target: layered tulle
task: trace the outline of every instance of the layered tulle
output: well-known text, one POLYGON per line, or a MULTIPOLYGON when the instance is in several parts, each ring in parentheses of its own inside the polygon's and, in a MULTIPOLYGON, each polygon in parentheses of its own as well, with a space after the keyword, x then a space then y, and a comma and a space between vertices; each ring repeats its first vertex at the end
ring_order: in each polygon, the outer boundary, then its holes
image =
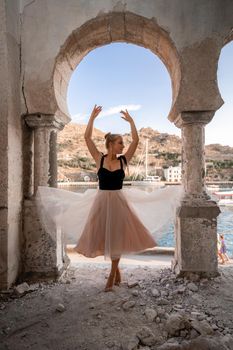
POLYGON ((170 223, 175 217, 175 211, 182 197, 182 191, 181 186, 172 186, 161 189, 156 189, 149 193, 139 189, 134 188, 124 188, 120 190, 108 191, 110 190, 88 189, 83 193, 70 192, 66 190, 40 186, 37 191, 36 200, 39 215, 42 223, 47 231, 54 240, 59 229, 64 235, 65 243, 74 243, 76 251, 86 256, 93 257, 100 255, 104 255, 106 259, 118 257, 123 254, 132 253, 156 246, 156 239, 161 235, 166 224, 170 223))
POLYGON ((99 190, 91 209, 81 237, 75 249, 78 252, 90 257, 94 257, 99 255, 103 255, 106 257, 116 258, 123 254, 135 252, 156 246, 156 243, 150 233, 138 218, 134 211, 130 206, 121 190, 116 190, 112 191, 106 190, 99 190))

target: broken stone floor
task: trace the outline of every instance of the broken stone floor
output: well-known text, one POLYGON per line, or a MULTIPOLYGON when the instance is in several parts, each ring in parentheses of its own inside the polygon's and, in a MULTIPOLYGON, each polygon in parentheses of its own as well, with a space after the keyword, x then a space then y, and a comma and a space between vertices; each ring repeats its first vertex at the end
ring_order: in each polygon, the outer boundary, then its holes
POLYGON ((192 281, 176 277, 170 270, 170 264, 171 256, 132 256, 127 259, 122 259, 120 263, 122 274, 122 283, 119 287, 115 286, 113 292, 103 292, 110 265, 101 258, 91 259, 84 258, 78 254, 70 254, 72 261, 68 269, 61 278, 59 282, 48 282, 20 285, 4 293, 0 293, 0 350, 21 350, 25 349, 36 350, 52 349, 59 350, 121 350, 152 349, 165 350, 169 349, 198 350, 212 349, 216 350, 233 349, 233 261, 220 267, 220 276, 214 279, 198 279, 197 275, 192 275, 192 281))

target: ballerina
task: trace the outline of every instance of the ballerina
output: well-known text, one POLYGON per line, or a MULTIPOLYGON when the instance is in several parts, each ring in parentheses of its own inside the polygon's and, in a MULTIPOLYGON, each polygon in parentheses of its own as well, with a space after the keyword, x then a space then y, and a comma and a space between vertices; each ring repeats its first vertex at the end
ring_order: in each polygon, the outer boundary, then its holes
POLYGON ((92 134, 94 121, 103 108, 95 105, 88 122, 85 132, 85 140, 89 151, 95 161, 98 170, 99 188, 95 189, 88 189, 83 193, 75 192, 47 186, 38 186, 35 198, 39 217, 42 225, 51 238, 56 241, 61 234, 64 244, 75 243, 73 250, 87 257, 103 256, 111 262, 111 268, 104 291, 113 291, 113 285, 119 285, 121 281, 121 275, 119 267, 120 258, 124 254, 136 253, 156 246, 157 238, 164 233, 175 216, 175 212, 183 196, 182 186, 169 186, 165 188, 157 189, 149 193, 136 188, 123 188, 123 182, 125 175, 125 169, 137 149, 139 138, 133 119, 127 110, 121 112, 122 118, 130 124, 132 136, 132 140, 125 154, 122 135, 107 133, 105 137, 106 155, 99 151, 92 139, 92 134))
POLYGON ((91 137, 93 128, 94 121, 101 111, 103 107, 95 105, 90 117, 85 133, 85 140, 89 151, 96 163, 99 182, 99 190, 89 214, 87 221, 82 234, 74 250, 86 256, 91 257, 108 254, 111 258, 112 262, 111 270, 105 287, 105 291, 111 291, 114 285, 119 285, 121 281, 121 275, 119 267, 120 257, 122 253, 138 252, 147 248, 151 248, 157 245, 153 237, 136 215, 130 206, 122 191, 123 180, 125 176, 124 169, 133 156, 138 145, 139 137, 133 119, 130 115, 127 110, 120 112, 124 120, 130 123, 132 135, 132 140, 125 154, 122 154, 124 147, 122 136, 119 134, 106 133, 105 138, 105 143, 107 151, 105 155, 98 150, 91 137), (117 157, 120 153, 122 155, 117 157))

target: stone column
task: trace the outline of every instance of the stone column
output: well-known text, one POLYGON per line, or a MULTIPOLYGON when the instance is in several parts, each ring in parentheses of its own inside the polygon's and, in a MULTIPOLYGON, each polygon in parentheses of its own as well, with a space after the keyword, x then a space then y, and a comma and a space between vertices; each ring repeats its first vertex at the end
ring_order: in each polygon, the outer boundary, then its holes
POLYGON ((34 132, 34 192, 35 194, 38 186, 47 186, 52 183, 56 188, 56 182, 57 172, 56 161, 57 157, 56 148, 56 135, 57 131, 62 130, 65 124, 62 120, 57 117, 53 115, 32 114, 25 116, 26 123, 34 132), (49 181, 51 177, 53 180, 49 181))
POLYGON ((172 267, 176 274, 182 276, 190 276, 191 273, 196 273, 202 276, 214 276, 218 275, 217 253, 217 217, 220 211, 216 203, 210 199, 205 190, 205 142, 204 138, 205 126, 212 118, 215 113, 212 111, 202 111, 198 112, 182 112, 176 122, 177 126, 182 128, 182 181, 185 193, 181 204, 177 211, 175 233, 176 243, 174 259, 172 263, 172 267))
POLYGON ((30 129, 27 124, 26 126, 25 119, 23 124, 22 122, 23 128, 23 192, 24 198, 28 199, 32 197, 34 192, 34 161, 33 157, 34 149, 34 135, 32 129, 30 129))
POLYGON ((69 261, 64 248, 64 241, 62 232, 57 232, 56 241, 52 240, 50 234, 44 230, 38 217, 37 210, 35 203, 35 196, 38 186, 57 186, 57 165, 56 136, 57 132, 62 129, 67 122, 58 117, 53 115, 32 114, 25 116, 25 122, 30 129, 34 136, 34 147, 32 156, 33 160, 31 163, 34 167, 34 180, 34 195, 24 201, 24 253, 23 270, 22 275, 23 279, 36 280, 48 278, 57 278, 68 265, 69 261))
POLYGON ((186 195, 187 196, 195 197, 200 198, 204 197, 204 178, 205 174, 204 141, 204 125, 201 123, 193 123, 191 124, 186 124, 182 125, 182 142, 183 146, 182 159, 183 183, 186 195))
POLYGON ((49 186, 53 187, 57 187, 57 132, 55 131, 51 131, 50 135, 49 146, 50 144, 49 151, 49 186))

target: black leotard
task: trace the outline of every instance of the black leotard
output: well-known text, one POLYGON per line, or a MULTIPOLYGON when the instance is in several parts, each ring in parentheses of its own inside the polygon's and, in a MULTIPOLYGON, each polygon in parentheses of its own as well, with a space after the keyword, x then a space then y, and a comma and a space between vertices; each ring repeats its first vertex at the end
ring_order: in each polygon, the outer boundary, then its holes
POLYGON ((111 171, 103 167, 103 163, 105 155, 103 155, 101 159, 100 167, 97 173, 99 180, 99 189, 104 190, 117 190, 122 189, 123 184, 123 180, 125 176, 125 173, 123 167, 122 159, 124 159, 125 164, 128 164, 124 155, 119 156, 118 159, 120 160, 121 168, 113 171, 111 171))

